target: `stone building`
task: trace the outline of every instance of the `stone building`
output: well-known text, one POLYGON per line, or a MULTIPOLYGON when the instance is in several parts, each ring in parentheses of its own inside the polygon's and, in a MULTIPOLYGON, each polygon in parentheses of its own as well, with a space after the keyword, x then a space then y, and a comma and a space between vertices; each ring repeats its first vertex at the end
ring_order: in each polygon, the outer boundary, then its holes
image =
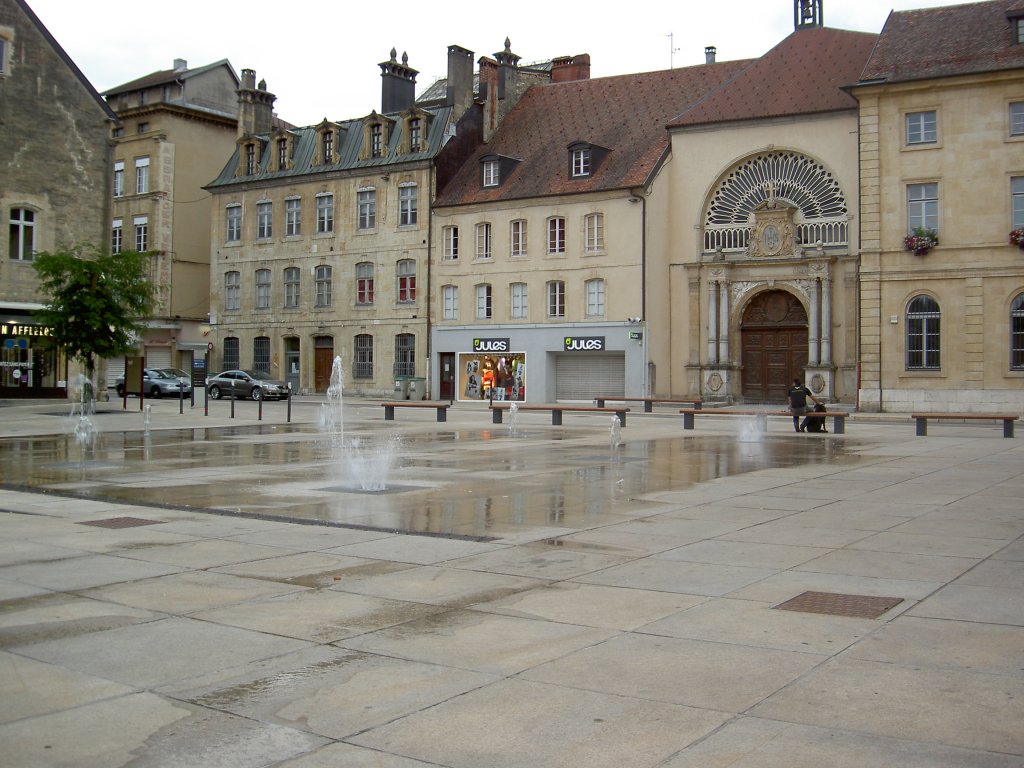
POLYGON ((802 379, 822 399, 853 403, 857 394, 858 164, 858 104, 842 87, 857 81, 878 35, 825 28, 820 1, 795 0, 795 30, 768 52, 750 63, 724 86, 671 120, 672 156, 664 175, 665 189, 653 190, 649 215, 671 224, 652 234, 651 249, 659 258, 651 288, 653 302, 666 310, 659 326, 672 332, 653 341, 652 360, 670 366, 665 391, 699 394, 704 400, 783 403, 794 378, 802 379))
POLYGON ((44 306, 47 297, 40 295, 32 262, 37 252, 71 248, 82 243, 102 244, 107 240, 110 205, 110 128, 115 116, 24 0, 0 0, 0 168, 0 204, 8 234, 0 240, 0 397, 66 397, 70 372, 64 356, 48 344, 48 331, 33 320, 31 312, 44 306))
POLYGON ((481 58, 475 97, 473 52, 455 45, 448 49, 448 76, 441 99, 416 100, 416 70, 395 52, 381 65, 382 107, 361 118, 290 129, 272 126, 270 118, 274 97, 250 70, 244 70, 239 96, 242 105, 236 151, 218 177, 207 186, 214 199, 211 259, 212 368, 257 368, 289 382, 296 392, 325 392, 335 356, 342 358, 345 392, 369 395, 392 395, 396 379, 413 378, 419 397, 429 376, 428 297, 432 290, 428 259, 432 200, 451 174, 532 83, 548 79, 548 72, 521 67, 507 44, 502 54, 481 58))
POLYGON ((1012 231, 1024 228, 1024 4, 1019 0, 996 1, 892 13, 853 93, 860 103, 861 269, 859 406, 870 411, 1024 411, 1024 250, 1010 243, 1012 231), (919 229, 932 240, 906 242, 919 229))
MULTIPOLYGON (((222 169, 235 149, 238 121, 238 77, 227 59, 194 69, 178 58, 172 68, 150 74, 106 91, 103 95, 121 122, 113 131, 112 209, 109 221, 109 239, 111 251, 130 250, 151 251, 150 276, 156 298, 153 316, 146 319, 139 349, 149 367, 175 367, 194 372, 198 381, 202 381, 209 330, 211 196, 201 188, 222 169)), ((107 361, 106 374, 108 386, 124 371, 122 358, 107 361)))

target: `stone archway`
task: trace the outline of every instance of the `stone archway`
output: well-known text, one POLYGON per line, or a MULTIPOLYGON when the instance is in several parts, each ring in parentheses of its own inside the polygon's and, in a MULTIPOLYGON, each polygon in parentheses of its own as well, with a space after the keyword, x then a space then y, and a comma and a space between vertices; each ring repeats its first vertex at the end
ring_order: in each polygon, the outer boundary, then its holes
POLYGON ((793 378, 803 378, 808 359, 808 319, 804 307, 793 294, 782 290, 769 290, 756 295, 745 308, 740 322, 742 371, 741 380, 741 393, 746 402, 784 402, 793 378))

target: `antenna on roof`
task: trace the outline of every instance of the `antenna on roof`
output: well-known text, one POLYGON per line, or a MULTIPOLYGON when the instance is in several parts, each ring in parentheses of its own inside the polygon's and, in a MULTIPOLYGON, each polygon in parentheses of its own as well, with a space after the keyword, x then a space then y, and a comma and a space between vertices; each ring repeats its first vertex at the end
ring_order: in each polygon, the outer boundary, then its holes
POLYGON ((679 48, 674 47, 674 33, 670 33, 666 36, 669 38, 670 48, 670 69, 674 68, 674 53, 679 51, 679 48))

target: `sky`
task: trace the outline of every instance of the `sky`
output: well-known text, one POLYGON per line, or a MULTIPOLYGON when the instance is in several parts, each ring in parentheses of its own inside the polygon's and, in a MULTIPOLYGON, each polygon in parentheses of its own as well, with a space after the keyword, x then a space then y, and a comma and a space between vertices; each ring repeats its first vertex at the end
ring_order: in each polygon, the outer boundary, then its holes
MULTIPOLYGON (((28 4, 100 93, 156 71, 172 69, 174 59, 184 59, 194 68, 228 58, 237 73, 251 68, 277 98, 274 111, 284 120, 298 126, 362 117, 381 106, 380 62, 388 61, 392 47, 409 55, 408 65, 418 71, 417 95, 446 74, 448 45, 455 44, 474 52, 474 59, 503 50, 506 37, 523 64, 583 53, 590 55, 592 78, 703 64, 705 46, 715 45, 719 61, 758 57, 793 31, 793 0, 737 0, 656 2, 645 0, 604 6, 616 11, 604 13, 595 5, 531 0, 485 3, 456 0, 440 3, 343 3, 336 0, 174 0, 134 0, 128 3, 100 3, 93 0, 27 0, 28 4)), ((957 4, 952 0, 823 0, 825 26, 879 33, 890 11, 957 4)))

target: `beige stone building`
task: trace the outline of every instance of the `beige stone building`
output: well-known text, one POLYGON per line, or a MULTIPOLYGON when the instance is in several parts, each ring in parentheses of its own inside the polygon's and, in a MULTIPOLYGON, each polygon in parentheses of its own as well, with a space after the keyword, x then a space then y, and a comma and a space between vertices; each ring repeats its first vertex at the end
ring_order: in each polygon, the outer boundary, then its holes
POLYGON ((1024 2, 1001 1, 892 13, 853 93, 860 102, 861 265, 860 340, 861 346, 860 409, 878 411, 1024 411, 1024 251, 1009 243, 1011 230, 1024 227, 1024 2), (919 228, 935 233, 939 244, 907 251, 905 238, 919 228))
POLYGON ((651 360, 667 372, 665 391, 695 393, 710 401, 784 403, 793 379, 801 379, 822 399, 853 403, 856 396, 858 227, 857 102, 841 88, 856 81, 878 36, 828 28, 822 24, 821 3, 796 2, 795 31, 715 92, 671 121, 672 151, 661 184, 652 189, 649 205, 652 217, 668 225, 651 234, 651 249, 659 258, 650 287, 652 304, 664 310, 658 325, 669 332, 652 337, 651 360))
POLYGON ((506 43, 505 52, 482 58, 476 76, 472 51, 450 46, 448 81, 430 91, 440 98, 415 99, 415 70, 393 50, 390 60, 381 63, 382 107, 359 119, 336 121, 326 119, 314 126, 286 130, 270 125, 270 111, 275 97, 246 70, 239 93, 242 107, 236 153, 208 188, 214 200, 211 258, 211 369, 256 368, 288 382, 296 392, 324 392, 328 388, 334 358, 341 357, 346 394, 393 395, 396 380, 413 380, 414 396, 423 397, 429 376, 428 298, 432 291, 428 257, 432 228, 431 205, 437 190, 532 83, 549 78, 548 71, 522 68, 506 43))
POLYGON ((110 205, 110 127, 116 118, 24 0, 0 0, 0 209, 4 217, 6 236, 0 240, 0 397, 65 397, 71 371, 63 355, 49 344, 49 332, 32 318, 32 312, 45 304, 32 263, 37 252, 71 248, 82 243, 102 244, 107 236, 110 205))
MULTIPOLYGON (((201 382, 209 338, 209 303, 211 196, 202 187, 219 172, 236 148, 239 78, 227 59, 193 69, 179 58, 171 69, 155 72, 104 92, 104 96, 121 121, 113 132, 114 153, 110 169, 113 203, 108 225, 111 251, 135 250, 152 252, 149 276, 157 295, 153 315, 145 320, 145 330, 138 347, 149 367, 175 367, 192 372, 201 382)), ((106 378, 109 387, 123 371, 123 358, 107 361, 106 378)))

